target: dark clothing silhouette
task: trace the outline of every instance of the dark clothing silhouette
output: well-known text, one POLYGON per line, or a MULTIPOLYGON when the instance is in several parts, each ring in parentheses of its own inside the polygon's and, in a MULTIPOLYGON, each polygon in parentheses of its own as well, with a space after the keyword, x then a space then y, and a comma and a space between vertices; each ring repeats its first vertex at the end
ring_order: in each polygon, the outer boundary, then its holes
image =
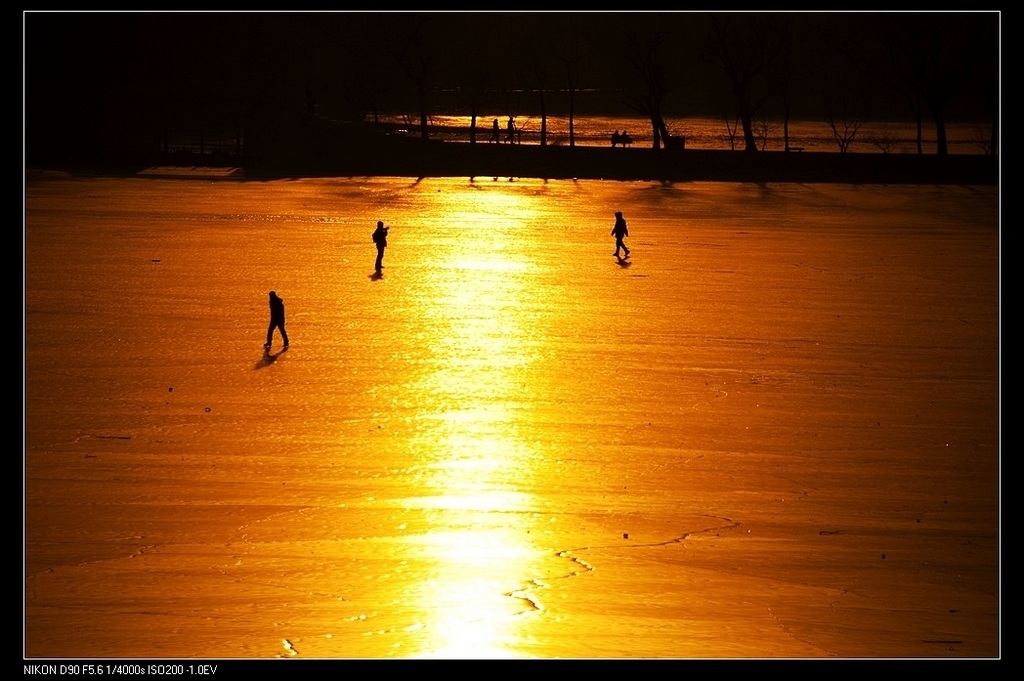
POLYGON ((376 244, 377 251, 377 255, 375 263, 375 271, 380 272, 383 266, 382 263, 387 242, 387 237, 390 227, 385 227, 383 221, 378 221, 377 226, 372 235, 373 242, 376 244))
POLYGON ((289 347, 289 341, 287 333, 285 329, 285 312, 283 300, 277 296, 276 291, 270 291, 269 296, 270 320, 267 332, 266 342, 264 347, 269 349, 272 344, 273 333, 275 329, 279 330, 285 347, 289 347))
POLYGON ((621 212, 615 212, 616 221, 610 233, 616 237, 616 250, 614 255, 618 258, 621 249, 628 258, 630 251, 626 246, 623 240, 624 237, 628 236, 628 228, 621 212))
POLYGON ((500 143, 500 130, 498 118, 494 118, 492 126, 492 142, 500 143))
POLYGON ((514 117, 509 116, 507 123, 508 142, 513 145, 516 141, 515 136, 516 131, 516 127, 514 121, 514 117))

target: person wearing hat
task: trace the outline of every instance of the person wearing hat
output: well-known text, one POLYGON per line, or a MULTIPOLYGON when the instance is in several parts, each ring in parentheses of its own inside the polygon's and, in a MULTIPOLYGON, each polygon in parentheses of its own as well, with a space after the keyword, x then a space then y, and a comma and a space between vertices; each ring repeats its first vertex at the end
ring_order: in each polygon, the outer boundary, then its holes
POLYGON ((620 211, 615 213, 615 223, 611 233, 616 239, 616 249, 614 255, 619 258, 620 250, 624 252, 624 257, 628 257, 630 253, 623 240, 628 234, 628 230, 626 222, 623 217, 623 213, 620 211))

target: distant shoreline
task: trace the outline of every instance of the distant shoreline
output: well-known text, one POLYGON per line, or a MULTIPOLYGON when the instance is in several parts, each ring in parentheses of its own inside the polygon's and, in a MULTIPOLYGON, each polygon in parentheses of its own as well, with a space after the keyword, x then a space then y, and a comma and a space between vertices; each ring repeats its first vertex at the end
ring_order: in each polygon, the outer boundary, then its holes
POLYGON ((689 182, 698 181, 758 183, 773 182, 863 184, 936 184, 999 185, 999 157, 979 155, 943 155, 759 151, 755 152, 710 150, 655 150, 647 148, 612 149, 605 147, 472 144, 402 139, 352 149, 329 160, 299 159, 270 161, 226 159, 151 159, 131 165, 51 164, 38 169, 62 170, 73 174, 160 177, 181 177, 181 171, 159 173, 159 167, 193 167, 190 177, 239 181, 305 177, 395 176, 400 177, 515 177, 545 179, 591 179, 632 181, 689 182))

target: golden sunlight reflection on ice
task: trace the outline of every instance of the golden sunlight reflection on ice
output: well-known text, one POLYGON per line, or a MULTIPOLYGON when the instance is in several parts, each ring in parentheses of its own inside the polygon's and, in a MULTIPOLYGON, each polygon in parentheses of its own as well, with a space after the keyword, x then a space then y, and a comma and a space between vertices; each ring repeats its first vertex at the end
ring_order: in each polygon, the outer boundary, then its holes
POLYGON ((536 503, 520 483, 530 478, 536 455, 520 435, 527 412, 530 368, 537 361, 537 336, 530 304, 532 263, 527 240, 510 215, 529 215, 531 197, 501 192, 474 191, 444 195, 437 210, 449 224, 462 226, 456 238, 447 238, 441 246, 445 267, 423 270, 436 273, 426 282, 419 309, 414 311, 423 334, 419 339, 430 355, 426 370, 409 383, 408 399, 418 406, 412 443, 422 475, 422 494, 403 503, 428 511, 428 530, 410 541, 420 544, 421 557, 437 571, 420 581, 415 606, 424 615, 422 649, 407 651, 412 657, 475 658, 515 657, 518 640, 515 627, 521 616, 538 610, 537 600, 523 592, 536 551, 528 541, 536 503))
MULTIPOLYGON (((462 518, 471 524, 446 530, 436 529, 420 537, 422 558, 436 565, 436 570, 419 582, 415 596, 417 609, 423 615, 421 649, 407 651, 410 657, 463 658, 517 658, 521 636, 517 628, 523 616, 539 610, 540 604, 520 577, 533 558, 533 549, 525 543, 526 525, 522 516, 496 513, 493 521, 481 527, 471 521, 472 513, 462 518)), ((451 517, 450 507, 444 517, 451 517)))

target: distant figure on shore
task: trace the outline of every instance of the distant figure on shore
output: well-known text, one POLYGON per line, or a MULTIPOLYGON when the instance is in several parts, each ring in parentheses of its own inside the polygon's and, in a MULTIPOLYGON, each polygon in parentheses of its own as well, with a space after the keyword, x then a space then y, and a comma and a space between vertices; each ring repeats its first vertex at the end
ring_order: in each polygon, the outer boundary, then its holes
POLYGON ((268 350, 271 348, 274 330, 278 329, 282 337, 284 348, 289 348, 289 341, 287 333, 285 329, 285 311, 283 299, 278 296, 275 291, 269 291, 269 298, 270 320, 267 332, 266 342, 264 348, 268 350))
POLYGON ((631 145, 632 141, 631 137, 626 130, 623 130, 620 136, 619 140, 623 148, 631 145))
POLYGON ((382 263, 387 242, 388 233, 390 228, 385 226, 383 221, 378 221, 376 228, 372 235, 372 239, 376 246, 377 251, 377 255, 375 263, 375 271, 379 273, 383 267, 382 263))
POLYGON ((498 119, 494 117, 492 125, 492 142, 496 143, 500 143, 500 128, 498 119))
POLYGON ((516 132, 516 128, 514 120, 514 117, 510 115, 508 118, 507 127, 507 135, 509 144, 514 144, 516 140, 515 134, 516 132))
POLYGON ((616 240, 616 249, 614 255, 619 258, 620 248, 624 253, 624 257, 628 257, 630 253, 623 240, 628 234, 628 230, 626 222, 623 217, 623 213, 620 211, 615 213, 615 222, 611 234, 615 236, 616 240))
POLYGON ((619 131, 615 130, 611 137, 611 145, 614 149, 614 147, 621 142, 621 137, 619 131))

